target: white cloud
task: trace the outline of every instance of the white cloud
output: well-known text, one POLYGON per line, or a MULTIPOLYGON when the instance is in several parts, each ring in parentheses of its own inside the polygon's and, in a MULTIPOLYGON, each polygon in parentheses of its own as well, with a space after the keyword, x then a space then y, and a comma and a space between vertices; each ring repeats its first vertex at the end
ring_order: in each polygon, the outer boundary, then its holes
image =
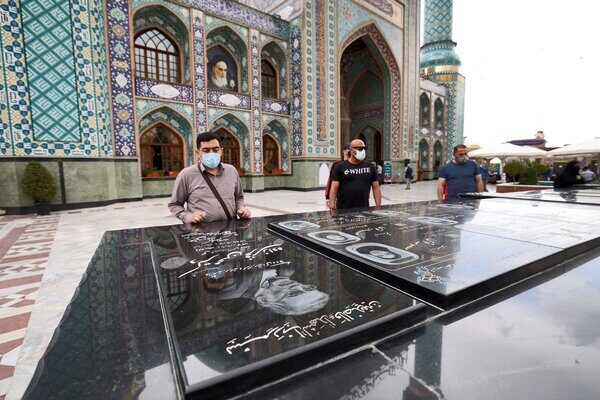
POLYGON ((454 23, 453 40, 458 43, 456 50, 462 61, 461 73, 467 77, 466 90, 465 133, 467 143, 492 144, 513 139, 532 138, 537 130, 544 130, 549 145, 560 145, 584 141, 600 135, 600 130, 593 122, 597 115, 596 108, 599 85, 594 71, 600 64, 600 53, 597 49, 597 17, 600 13, 600 2, 592 0, 573 0, 567 4, 554 0, 506 0, 501 3, 489 0, 454 0, 454 23))

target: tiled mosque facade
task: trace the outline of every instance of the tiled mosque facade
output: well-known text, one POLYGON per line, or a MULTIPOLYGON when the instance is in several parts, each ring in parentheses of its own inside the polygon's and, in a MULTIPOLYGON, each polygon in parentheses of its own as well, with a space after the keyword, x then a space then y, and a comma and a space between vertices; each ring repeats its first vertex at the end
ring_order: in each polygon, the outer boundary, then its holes
MULTIPOLYGON (((60 189, 53 201, 55 210, 168 195, 178 170, 196 162, 194 151, 195 135, 206 130, 217 130, 228 145, 228 158, 239 170, 245 190, 258 191, 281 188, 310 191, 324 186, 330 163, 339 156, 342 143, 360 137, 368 143, 370 159, 384 164, 387 178, 395 179, 406 161, 420 163, 420 141, 427 140, 429 152, 434 152, 436 130, 421 126, 420 95, 435 86, 430 99, 434 110, 437 98, 442 98, 444 119, 450 98, 449 89, 430 83, 422 84, 419 41, 420 0, 174 0, 0 0, 1 43, 0 110, 0 159, 4 175, 0 183, 0 207, 10 213, 29 212, 32 202, 23 195, 19 184, 28 161, 39 161, 48 168, 60 189), (219 81, 216 70, 224 66, 227 73, 219 81)), ((446 154, 451 130, 444 124, 441 153, 446 154)), ((436 158, 428 153, 426 171, 433 171, 436 158)))

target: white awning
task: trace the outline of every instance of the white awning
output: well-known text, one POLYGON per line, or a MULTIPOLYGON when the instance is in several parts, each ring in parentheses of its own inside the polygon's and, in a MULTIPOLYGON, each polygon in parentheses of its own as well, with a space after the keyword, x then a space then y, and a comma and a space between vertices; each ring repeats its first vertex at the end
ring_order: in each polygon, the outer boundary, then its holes
POLYGON ((548 152, 540 149, 528 146, 520 146, 509 143, 502 143, 496 145, 480 148, 482 149, 475 150, 468 153, 469 157, 474 158, 492 158, 496 157, 503 158, 509 157, 534 158, 544 158, 548 156, 548 152))
POLYGON ((583 155, 588 154, 600 153, 600 137, 580 143, 568 145, 561 148, 554 149, 549 152, 550 155, 555 156, 583 155))

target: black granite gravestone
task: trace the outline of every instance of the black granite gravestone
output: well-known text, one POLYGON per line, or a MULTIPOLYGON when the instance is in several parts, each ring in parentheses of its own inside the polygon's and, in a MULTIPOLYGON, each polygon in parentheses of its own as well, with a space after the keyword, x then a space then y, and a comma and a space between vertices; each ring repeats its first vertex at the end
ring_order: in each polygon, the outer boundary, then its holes
POLYGON ((555 209, 543 208, 533 217, 527 215, 530 205, 517 202, 494 209, 496 200, 486 200, 482 206, 478 200, 444 204, 428 203, 398 205, 368 210, 346 210, 332 214, 326 212, 297 215, 291 221, 289 216, 275 218, 269 226, 274 232, 385 282, 422 300, 442 308, 446 308, 467 302, 525 278, 598 245, 600 241, 600 210, 588 209, 570 213, 575 220, 561 220, 554 217, 555 209), (592 223, 583 223, 583 217, 592 223))
POLYGON ((330 214, 323 212, 207 224, 192 228, 180 225, 106 232, 38 368, 24 399, 102 398, 174 399, 179 398, 224 398, 232 395, 253 398, 385 398, 402 394, 402 399, 441 397, 438 386, 461 394, 452 398, 487 398, 488 387, 483 378, 493 381, 497 367, 504 378, 495 380, 504 386, 517 387, 523 398, 534 398, 520 365, 541 356, 546 367, 556 361, 552 351, 561 348, 561 360, 577 357, 586 364, 553 377, 563 398, 569 382, 580 379, 587 394, 598 394, 598 385, 591 378, 599 365, 594 355, 598 326, 593 307, 598 296, 598 253, 563 261, 598 245, 599 207, 532 201, 489 199, 448 204, 416 203, 330 214), (463 352, 475 367, 476 382, 462 391, 469 374, 462 372, 463 352), (440 313, 389 287, 394 286, 439 306, 452 308, 440 313), (592 259, 588 267, 553 285, 551 280, 592 259), (469 341, 451 360, 452 370, 448 372, 446 357, 467 336, 469 341), (517 361, 498 366, 492 360, 504 354, 517 361), (490 365, 481 362, 480 353, 488 350, 490 365), (443 380, 448 374, 458 378, 459 386, 443 380), (291 241, 267 232, 269 221, 273 229, 291 241), (531 340, 536 351, 527 354, 528 344, 523 338, 531 340), (495 352, 489 343, 502 343, 503 350, 495 352), (566 327, 552 328, 556 320, 566 327), (539 322, 528 324, 533 315, 539 322), (502 311, 487 311, 488 306, 502 311))

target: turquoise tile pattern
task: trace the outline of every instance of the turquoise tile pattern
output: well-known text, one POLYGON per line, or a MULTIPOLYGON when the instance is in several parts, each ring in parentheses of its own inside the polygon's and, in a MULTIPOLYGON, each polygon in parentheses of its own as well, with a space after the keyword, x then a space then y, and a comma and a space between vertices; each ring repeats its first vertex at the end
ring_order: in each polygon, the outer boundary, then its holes
POLYGON ((44 0, 30 0, 22 2, 21 7, 25 44, 25 49, 33 126, 33 138, 40 141, 76 141, 80 140, 79 117, 77 97, 77 87, 75 79, 75 62, 73 56, 73 42, 71 34, 71 11, 68 2, 59 2, 44 0))

